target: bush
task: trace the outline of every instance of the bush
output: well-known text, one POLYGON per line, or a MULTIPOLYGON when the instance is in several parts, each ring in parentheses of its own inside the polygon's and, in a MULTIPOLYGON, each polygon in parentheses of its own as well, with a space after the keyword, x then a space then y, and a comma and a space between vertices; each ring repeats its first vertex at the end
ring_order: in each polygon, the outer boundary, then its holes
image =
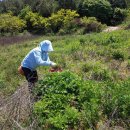
POLYGON ((34 112, 37 117, 39 124, 42 128, 45 128, 57 130, 62 130, 71 128, 72 129, 78 129, 82 128, 83 129, 91 127, 88 125, 92 124, 91 126, 95 127, 97 122, 99 121, 99 118, 101 113, 99 104, 101 96, 101 90, 99 85, 91 81, 85 82, 79 77, 72 73, 68 72, 63 72, 61 73, 55 73, 48 75, 44 78, 44 80, 39 81, 39 83, 36 89, 35 90, 36 94, 40 96, 41 100, 36 103, 34 107, 34 112))
POLYGON ((117 25, 121 23, 126 17, 127 15, 127 11, 125 9, 115 8, 114 10, 113 17, 111 23, 113 25, 117 25))
POLYGON ((124 52, 120 51, 122 50, 115 50, 112 54, 113 59, 118 60, 123 60, 124 62, 125 56, 124 52))
POLYGON ((49 27, 53 32, 57 32, 62 28, 60 27, 65 28, 69 28, 67 27, 71 25, 71 22, 74 18, 80 16, 75 12, 77 11, 72 11, 68 9, 68 10, 61 9, 61 10, 56 13, 57 14, 52 14, 52 16, 48 18, 48 21, 47 22, 49 23, 49 27))
POLYGON ((112 80, 113 77, 111 71, 105 66, 99 62, 98 62, 91 61, 85 64, 83 64, 81 68, 84 73, 85 73, 85 77, 87 77, 87 78, 92 80, 103 81, 112 80))
POLYGON ((77 31, 79 28, 77 24, 75 23, 75 19, 71 21, 70 21, 66 24, 63 26, 64 27, 60 29, 58 33, 61 34, 63 29, 64 33, 65 34, 72 34, 76 32, 77 32, 77 31))
POLYGON ((1 34, 10 33, 12 34, 17 33, 21 31, 23 31, 26 26, 26 22, 23 20, 22 20, 15 16, 13 16, 10 14, 0 14, 0 20, 1 18, 0 23, 0 32, 1 34))
POLYGON ((51 75, 46 76, 46 78, 44 78, 44 80, 39 81, 39 84, 36 90, 34 91, 40 96, 45 98, 39 101, 35 104, 35 111, 34 111, 38 118, 40 124, 45 127, 48 123, 48 125, 50 128, 51 129, 55 129, 60 130, 70 128, 68 127, 74 128, 77 126, 80 119, 80 115, 78 102, 79 88, 82 87, 82 83, 80 78, 77 76, 69 72, 64 72, 60 73, 54 73, 51 75))
POLYGON ((102 31, 102 29, 106 26, 100 23, 102 22, 98 22, 95 17, 85 17, 81 18, 77 18, 72 20, 73 21, 68 22, 68 24, 63 26, 64 27, 59 30, 59 34, 68 34, 75 33, 79 34, 79 30, 83 32, 80 33, 84 34, 92 32, 98 32, 102 31))
POLYGON ((84 17, 82 18, 81 19, 81 23, 84 28, 84 33, 95 32, 100 32, 102 30, 103 26, 100 22, 97 21, 95 17, 90 17, 86 18, 88 17, 84 17))
POLYGON ((110 3, 106 0, 85 0, 79 5, 79 9, 78 13, 82 16, 93 17, 95 17, 99 20, 104 23, 109 23, 110 21, 110 19, 112 16, 113 11, 110 3))
POLYGON ((127 7, 127 3, 126 0, 108 0, 111 4, 113 8, 117 8, 115 7, 122 8, 126 8, 127 7))
POLYGON ((123 81, 119 83, 112 83, 108 82, 106 85, 104 92, 106 93, 104 93, 103 104, 103 113, 105 113, 108 117, 109 118, 114 118, 114 120, 121 118, 122 118, 122 122, 123 120, 127 120, 129 117, 128 115, 130 114, 129 109, 128 107, 130 106, 130 102, 129 87, 130 80, 126 81, 123 81))
POLYGON ((42 99, 35 103, 34 108, 34 114, 36 115, 40 128, 44 129, 44 128, 56 130, 73 129, 80 129, 95 128, 99 121, 105 120, 105 118, 110 119, 111 119, 113 124, 117 122, 117 120, 122 121, 128 125, 127 123, 129 112, 130 99, 129 90, 129 81, 130 80, 117 83, 109 82, 110 81, 100 83, 100 82, 91 81, 87 80, 88 81, 84 81, 79 77, 72 73, 65 71, 67 72, 55 73, 47 75, 44 79, 39 81, 37 88, 35 88, 35 94, 39 95, 42 99))
POLYGON ((25 20, 27 25, 27 29, 31 31, 35 31, 33 30, 38 31, 44 31, 45 27, 46 25, 47 27, 46 22, 46 18, 44 18, 37 13, 33 13, 30 7, 28 6, 26 7, 22 10, 21 9, 21 14, 20 12, 19 17, 25 20))

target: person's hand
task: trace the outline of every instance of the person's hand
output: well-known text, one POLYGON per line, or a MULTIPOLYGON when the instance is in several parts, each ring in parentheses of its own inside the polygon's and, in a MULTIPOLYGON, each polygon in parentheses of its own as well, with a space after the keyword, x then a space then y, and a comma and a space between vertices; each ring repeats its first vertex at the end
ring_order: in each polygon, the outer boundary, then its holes
POLYGON ((55 67, 57 64, 53 62, 51 64, 52 67, 55 67))
POLYGON ((50 67, 49 72, 62 72, 62 69, 60 65, 56 64, 55 66, 51 66, 51 69, 50 67))

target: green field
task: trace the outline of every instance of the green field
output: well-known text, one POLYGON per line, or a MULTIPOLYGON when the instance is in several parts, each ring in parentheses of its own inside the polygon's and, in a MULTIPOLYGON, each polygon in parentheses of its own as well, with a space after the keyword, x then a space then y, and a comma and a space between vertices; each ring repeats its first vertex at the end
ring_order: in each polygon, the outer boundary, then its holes
MULTIPOLYGON (((61 78, 66 75, 66 71, 70 73, 71 78, 71 73, 78 76, 86 86, 81 90, 80 97, 81 100, 85 99, 84 106, 88 97, 89 103, 93 104, 92 109, 87 106, 82 107, 92 111, 90 113, 83 111, 85 115, 83 121, 77 117, 81 114, 76 107, 70 109, 68 106, 66 111, 71 113, 72 117, 69 117, 73 126, 78 126, 79 119, 83 124, 83 128, 90 128, 90 124, 94 126, 96 124, 103 121, 107 120, 114 110, 119 107, 119 111, 117 110, 118 115, 114 116, 116 117, 115 122, 115 126, 118 121, 118 125, 120 121, 124 122, 120 125, 127 128, 128 128, 129 111, 128 111, 130 104, 130 88, 129 84, 130 82, 129 78, 130 74, 130 31, 119 30, 121 31, 116 31, 107 33, 103 32, 84 35, 49 36, 45 36, 32 40, 21 43, 4 46, 0 46, 0 53, 1 51, 0 60, 0 93, 1 97, 5 97, 12 94, 25 80, 25 78, 18 74, 17 69, 21 62, 24 57, 28 52, 30 50, 38 45, 40 41, 47 39, 53 42, 54 52, 50 53, 50 59, 55 62, 62 66, 63 70, 63 76, 61 73, 61 78), (87 119, 87 115, 91 123, 84 124, 84 123, 87 119), (107 100, 107 95, 108 97, 110 93, 112 100, 107 100), (99 109, 96 108, 100 105, 100 113, 96 113, 99 109), (93 92, 91 96, 86 96, 89 92, 93 92), (102 102, 101 100, 104 96, 104 101, 102 102), (82 94, 87 97, 81 97, 82 94), (103 113, 102 113, 101 109, 104 109, 103 113), (121 119, 117 121, 116 119, 121 119), (74 111, 75 113, 70 112, 74 111), (72 118, 73 116, 76 118, 72 118)), ((62 129, 62 127, 67 128, 66 124, 67 120, 66 120, 57 126, 55 122, 56 120, 58 123, 60 117, 54 118, 50 114, 51 118, 46 118, 45 121, 51 124, 50 128, 58 130, 62 129)), ((42 79, 44 76, 49 74, 49 67, 42 67, 42 66, 38 68, 39 79, 42 79)), ((36 103, 36 113, 39 114, 41 106, 39 107, 42 102, 36 103)), ((56 79, 52 77, 52 84, 55 86, 56 79)), ((59 80, 59 84, 57 84, 57 90, 59 85, 63 86, 59 80)), ((45 80, 45 84, 50 84, 50 82, 45 80)), ((51 109, 47 107, 46 111, 51 111, 51 109)), ((80 83, 77 78, 74 80, 77 80, 76 84, 80 83)), ((39 119, 43 124, 42 120, 39 115, 39 119)), ((54 76, 58 78, 58 74, 54 76)), ((55 90, 49 90, 49 91, 53 92, 55 90)), ((77 102, 82 106, 81 102, 77 102)), ((78 127, 74 128, 78 130, 78 127)), ((70 77, 70 82, 72 81, 70 77)), ((43 81, 44 84, 44 78, 43 81)))

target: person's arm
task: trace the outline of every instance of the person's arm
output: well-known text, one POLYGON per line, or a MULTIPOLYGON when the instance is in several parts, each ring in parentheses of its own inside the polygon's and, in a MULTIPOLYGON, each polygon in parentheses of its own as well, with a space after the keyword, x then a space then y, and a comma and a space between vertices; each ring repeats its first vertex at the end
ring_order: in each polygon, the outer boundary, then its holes
POLYGON ((52 66, 56 65, 54 62, 50 61, 50 59, 46 61, 42 60, 40 51, 35 51, 34 54, 35 59, 37 64, 43 66, 52 66))

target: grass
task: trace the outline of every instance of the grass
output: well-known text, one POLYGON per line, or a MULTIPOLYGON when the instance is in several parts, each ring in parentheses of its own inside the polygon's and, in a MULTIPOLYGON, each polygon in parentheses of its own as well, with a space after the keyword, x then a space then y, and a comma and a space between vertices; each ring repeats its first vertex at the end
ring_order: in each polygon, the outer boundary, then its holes
MULTIPOLYGON (((105 123, 109 123, 108 125, 112 127, 116 126, 120 126, 124 128, 129 128, 129 121, 127 121, 128 115, 129 99, 130 99, 129 95, 130 71, 130 30, 121 30, 107 33, 103 32, 84 35, 48 36, 38 37, 40 38, 20 42, 4 46, 0 44, 0 53, 1 51, 0 60, 0 97, 4 98, 10 95, 26 81, 24 77, 18 74, 17 70, 23 59, 28 52, 32 49, 38 46, 41 41, 46 39, 51 40, 54 48, 54 52, 50 53, 50 59, 58 64, 62 66, 63 72, 67 79, 64 83, 61 76, 60 79, 53 75, 55 80, 53 82, 56 88, 59 84, 58 92, 60 87, 66 85, 67 87, 67 81, 69 76, 66 76, 66 72, 72 73, 78 77, 78 80, 72 78, 73 84, 80 79, 82 79, 81 84, 79 81, 78 85, 81 85, 80 90, 81 90, 81 98, 84 99, 84 104, 82 101, 80 105, 84 107, 82 115, 80 122, 84 118, 84 128, 96 127, 95 124, 100 126, 104 125, 105 123), (82 85, 85 81, 84 87, 82 85), (87 104, 90 103, 91 107, 87 104), (93 122, 94 124, 89 124, 93 122)), ((57 121, 61 125, 64 121, 61 117, 66 117, 67 116, 77 122, 77 119, 79 119, 79 111, 68 106, 66 110, 67 113, 72 113, 64 116, 61 113, 60 117, 54 116, 54 118, 50 118, 50 122, 57 126, 57 121)), ((37 68, 39 77, 39 80, 43 78, 43 82, 47 77, 48 72, 49 74, 49 67, 41 66, 37 68)), ((51 99, 44 102, 40 102, 41 104, 37 107, 41 108, 47 105, 47 101, 49 104, 51 99)), ((62 96, 67 97, 62 94, 60 98, 56 96, 56 102, 60 100, 62 96)), ((47 82, 43 83, 46 87, 46 83, 52 84, 52 79, 51 81, 47 80, 47 82)), ((56 74, 57 75, 63 74, 61 73, 56 74)), ((60 107, 63 103, 61 101, 60 107)), ((50 94, 54 96, 52 92, 50 94)), ((55 111, 57 109, 51 109, 55 111)), ((40 118, 43 119, 43 116, 40 118)), ((73 93, 72 96, 73 99, 73 93)))
MULTIPOLYGON (((0 59, 0 88, 1 90, 0 95, 6 96, 9 95, 15 91, 18 86, 24 81, 25 81, 24 77, 20 76, 17 71, 17 69, 25 55, 32 49, 38 45, 40 41, 47 39, 48 39, 53 42, 54 50, 56 50, 52 53, 50 53, 50 59, 55 62, 61 65, 64 71, 65 70, 69 70, 72 72, 74 72, 79 75, 83 78, 86 79, 99 81, 110 80, 114 81, 127 79, 130 75, 129 69, 130 49, 130 41, 129 34, 130 36, 130 31, 125 31, 121 30, 123 31, 117 31, 109 33, 95 33, 86 35, 60 36, 44 36, 36 39, 32 39, 32 40, 14 44, 13 45, 3 46, 1 44, 0 51, 1 52, 0 59)), ((42 66, 38 68, 38 70, 39 75, 42 75, 48 73, 48 71, 49 67, 42 67, 42 66)))

